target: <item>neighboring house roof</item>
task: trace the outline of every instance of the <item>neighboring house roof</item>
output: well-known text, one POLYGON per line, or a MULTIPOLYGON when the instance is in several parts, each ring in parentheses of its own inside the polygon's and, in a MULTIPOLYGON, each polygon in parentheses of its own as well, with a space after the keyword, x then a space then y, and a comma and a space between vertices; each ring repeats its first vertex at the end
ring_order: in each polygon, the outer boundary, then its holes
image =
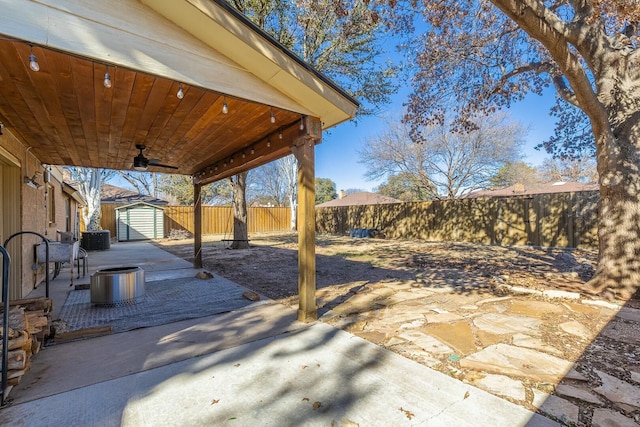
POLYGON ((344 197, 332 200, 331 201, 316 205, 316 207, 348 206, 359 205, 391 204, 396 203, 403 203, 400 200, 382 195, 369 192, 358 192, 347 195, 344 197))
POLYGON ((71 182, 63 181, 62 185, 62 189, 64 193, 65 193, 75 200, 79 205, 84 206, 87 204, 85 199, 80 193, 76 187, 77 183, 71 182))
POLYGON ((123 204, 126 205, 142 202, 153 205, 166 205, 169 203, 164 200, 155 198, 151 196, 140 194, 134 191, 115 186, 108 184, 103 184, 101 192, 101 203, 123 204))
POLYGON ((500 188, 484 190, 478 190, 462 196, 461 198, 498 197, 556 193, 590 191, 599 191, 599 184, 574 182, 564 182, 559 182, 529 185, 517 184, 511 186, 500 188))

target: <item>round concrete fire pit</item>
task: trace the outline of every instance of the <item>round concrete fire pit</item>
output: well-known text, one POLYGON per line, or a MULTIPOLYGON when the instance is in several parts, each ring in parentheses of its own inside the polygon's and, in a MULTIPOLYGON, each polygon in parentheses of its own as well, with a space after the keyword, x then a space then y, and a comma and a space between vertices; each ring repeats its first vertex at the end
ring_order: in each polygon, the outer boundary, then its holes
POLYGON ((97 270, 91 277, 90 283, 91 303, 103 306, 112 306, 135 303, 146 292, 144 287, 145 281, 144 270, 139 267, 117 267, 107 269, 97 270))

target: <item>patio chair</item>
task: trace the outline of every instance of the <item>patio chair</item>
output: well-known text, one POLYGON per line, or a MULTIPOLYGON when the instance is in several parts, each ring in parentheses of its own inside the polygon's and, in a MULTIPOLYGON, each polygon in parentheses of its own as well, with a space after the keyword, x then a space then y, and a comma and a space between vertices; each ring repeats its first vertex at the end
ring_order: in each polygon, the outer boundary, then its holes
POLYGON ((88 253, 84 248, 80 247, 79 249, 78 247, 78 253, 76 258, 77 266, 77 270, 78 274, 77 278, 80 278, 80 260, 84 261, 83 262, 82 275, 84 278, 88 272, 88 253))

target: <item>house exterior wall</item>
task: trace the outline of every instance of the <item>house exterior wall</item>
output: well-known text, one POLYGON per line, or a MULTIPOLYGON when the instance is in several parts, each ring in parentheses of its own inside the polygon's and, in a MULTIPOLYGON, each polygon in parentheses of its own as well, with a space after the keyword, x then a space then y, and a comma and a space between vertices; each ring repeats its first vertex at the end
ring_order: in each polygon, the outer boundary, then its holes
MULTIPOLYGON (((4 245, 5 240, 15 233, 22 231, 38 232, 50 240, 59 240, 56 230, 74 232, 75 220, 71 225, 71 231, 66 228, 66 201, 69 197, 62 189, 62 170, 52 166, 50 184, 45 184, 43 178, 45 167, 7 128, 3 128, 0 138, 0 163, 2 167, 2 186, 0 210, 1 219, 0 236, 0 244, 4 245), (41 187, 35 189, 24 182, 25 177, 33 177, 37 173, 35 180, 41 187)), ((23 298, 45 279, 45 267, 35 263, 34 245, 42 242, 38 236, 26 234, 13 238, 6 247, 11 258, 9 299, 23 298)), ((68 204, 73 212, 76 208, 77 203, 72 198, 68 204)))

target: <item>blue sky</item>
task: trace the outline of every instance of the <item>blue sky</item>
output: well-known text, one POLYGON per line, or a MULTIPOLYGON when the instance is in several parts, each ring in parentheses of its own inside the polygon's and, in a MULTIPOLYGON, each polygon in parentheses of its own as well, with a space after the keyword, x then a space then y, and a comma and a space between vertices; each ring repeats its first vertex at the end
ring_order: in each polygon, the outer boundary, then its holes
MULTIPOLYGON (((381 131, 385 122, 379 117, 359 118, 357 125, 352 122, 343 123, 331 129, 323 135, 323 142, 316 147, 316 178, 327 178, 335 182, 337 191, 357 188, 367 191, 371 191, 382 182, 367 181, 364 176, 366 170, 363 164, 358 163, 359 153, 366 141, 381 131)), ((553 89, 548 89, 543 96, 530 94, 522 101, 513 105, 508 111, 513 121, 517 121, 529 129, 523 145, 523 161, 534 166, 540 166, 546 157, 550 157, 543 151, 534 150, 534 147, 552 135, 556 118, 549 115, 550 110, 554 103, 554 94, 553 89)), ((382 116, 398 117, 402 114, 406 93, 401 90, 382 114, 382 116)))

